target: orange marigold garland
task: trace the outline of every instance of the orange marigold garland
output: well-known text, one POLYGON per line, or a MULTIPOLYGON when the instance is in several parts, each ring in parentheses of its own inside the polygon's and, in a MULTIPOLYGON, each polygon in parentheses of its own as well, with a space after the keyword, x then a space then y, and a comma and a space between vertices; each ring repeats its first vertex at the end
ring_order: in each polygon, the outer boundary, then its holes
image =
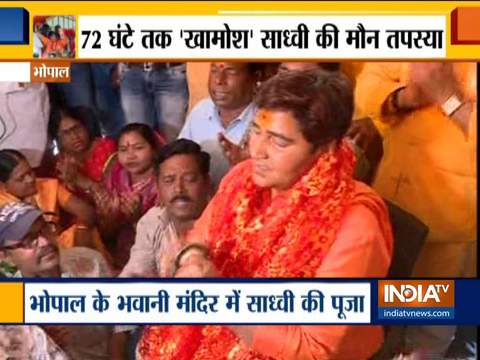
MULTIPOLYGON (((354 156, 351 146, 343 140, 336 149, 321 155, 313 167, 288 191, 272 198, 270 189, 257 187, 252 180, 252 160, 241 163, 228 174, 213 200, 214 204, 210 232, 210 247, 212 260, 224 277, 313 277, 335 239, 346 208, 352 199, 354 184, 353 178, 354 156)), ((160 327, 148 327, 141 342, 140 351, 143 360, 156 359, 268 359, 248 349, 229 328, 222 326, 162 326, 160 327), (181 328, 182 330, 166 330, 172 328, 181 328)))

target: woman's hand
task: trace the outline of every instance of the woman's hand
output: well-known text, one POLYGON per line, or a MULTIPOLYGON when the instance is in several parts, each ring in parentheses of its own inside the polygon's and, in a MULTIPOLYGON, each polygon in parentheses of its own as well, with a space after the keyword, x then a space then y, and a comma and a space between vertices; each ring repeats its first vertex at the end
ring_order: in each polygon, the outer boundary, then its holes
POLYGON ((64 326, 58 325, 47 325, 42 327, 45 331, 59 347, 64 348, 70 341, 70 336, 71 332, 69 328, 64 326))
POLYGON ((141 198, 140 194, 133 192, 128 193, 120 194, 121 198, 121 206, 122 212, 129 220, 133 221, 137 221, 141 216, 141 198))
POLYGON ((184 260, 181 262, 180 266, 175 273, 175 277, 180 278, 195 278, 216 277, 220 277, 219 273, 212 262, 206 258, 203 254, 199 252, 195 252, 184 256, 184 260))
POLYGON ((68 187, 72 189, 79 187, 79 183, 83 180, 78 178, 81 176, 80 168, 80 164, 75 158, 71 156, 66 155, 59 158, 56 167, 58 174, 58 178, 68 187))

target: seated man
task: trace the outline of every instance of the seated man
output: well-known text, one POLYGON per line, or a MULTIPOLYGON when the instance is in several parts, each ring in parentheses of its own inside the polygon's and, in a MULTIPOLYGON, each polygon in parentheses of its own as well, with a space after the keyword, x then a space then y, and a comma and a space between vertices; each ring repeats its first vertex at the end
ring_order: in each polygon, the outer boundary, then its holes
POLYGON ((230 168, 230 164, 224 152, 224 147, 220 142, 226 142, 240 146, 245 141, 248 128, 255 114, 255 108, 252 101, 260 71, 257 65, 253 63, 240 63, 217 62, 211 63, 208 84, 210 97, 205 99, 195 106, 187 118, 179 137, 192 140, 200 144, 205 151, 212 156, 212 167, 211 175, 215 188, 230 168))
POLYGON ((183 245, 180 240, 191 227, 194 221, 200 216, 208 202, 210 183, 209 171, 210 167, 210 155, 201 150, 200 146, 191 140, 180 139, 164 146, 160 151, 155 168, 157 175, 157 187, 161 204, 149 210, 138 222, 135 243, 131 250, 129 261, 119 276, 124 277, 172 277, 174 257, 183 245))
MULTIPOLYGON (((10 273, 3 274, 7 277, 106 277, 111 275, 105 261, 96 251, 86 248, 73 248, 64 250, 60 253, 55 244, 55 234, 51 226, 44 220, 42 212, 33 206, 18 202, 6 205, 0 209, 0 260, 10 265, 10 273)), ((108 359, 108 340, 111 331, 109 327, 101 326, 44 326, 43 328, 60 347, 73 359, 91 360, 108 359)), ((33 340, 25 338, 25 345, 33 340)), ((50 357, 35 357, 41 359, 50 359, 50 357)), ((2 336, 9 332, 1 331, 2 336)))
MULTIPOLYGON (((207 203, 209 198, 210 178, 209 174, 210 164, 210 155, 201 150, 200 146, 191 140, 180 139, 164 146, 160 151, 157 163, 155 167, 157 175, 157 186, 161 204, 149 210, 138 222, 135 243, 131 249, 129 261, 119 276, 124 277, 173 277, 175 256, 183 245, 181 240, 186 232, 192 227, 193 223, 201 214, 207 203)), ((131 326, 118 326, 111 345, 111 356, 115 359, 124 358, 127 345, 128 337, 128 332, 136 328, 131 326)))

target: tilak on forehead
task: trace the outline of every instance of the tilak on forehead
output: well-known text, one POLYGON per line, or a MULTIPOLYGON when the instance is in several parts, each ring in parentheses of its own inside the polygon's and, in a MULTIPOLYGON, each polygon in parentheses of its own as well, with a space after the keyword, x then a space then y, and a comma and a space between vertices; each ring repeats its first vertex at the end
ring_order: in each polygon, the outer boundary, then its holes
POLYGON ((264 128, 270 126, 273 120, 270 110, 262 109, 257 111, 256 121, 259 126, 264 128))

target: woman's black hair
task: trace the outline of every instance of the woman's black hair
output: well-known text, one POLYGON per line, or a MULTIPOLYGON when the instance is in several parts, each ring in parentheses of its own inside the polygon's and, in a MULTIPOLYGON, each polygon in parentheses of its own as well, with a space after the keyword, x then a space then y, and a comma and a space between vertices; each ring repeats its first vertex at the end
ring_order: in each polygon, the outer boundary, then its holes
POLYGON ((305 139, 317 148, 333 140, 338 140, 342 138, 350 127, 354 109, 353 88, 349 79, 343 74, 339 72, 334 72, 319 69, 306 71, 289 71, 280 73, 263 83, 257 94, 255 101, 258 108, 263 109, 290 112, 296 120, 305 139))
POLYGON ((155 170, 158 175, 161 164, 170 158, 176 155, 191 155, 195 157, 197 161, 201 174, 206 177, 209 173, 210 169, 210 155, 206 152, 202 150, 200 145, 193 141, 188 139, 178 139, 174 141, 165 145, 159 152, 157 157, 155 166, 155 170))
POLYGON ((0 182, 4 182, 8 181, 13 171, 21 160, 27 161, 26 157, 20 152, 16 150, 12 149, 5 149, 0 151, 0 182))
POLYGON ((141 123, 130 123, 123 127, 120 132, 117 139, 117 143, 122 136, 128 133, 134 132, 139 134, 143 138, 146 140, 156 153, 159 149, 161 144, 158 137, 153 129, 149 126, 145 124, 141 123))
POLYGON ((58 133, 61 121, 65 118, 68 117, 73 119, 80 123, 87 131, 89 135, 90 140, 100 136, 99 122, 93 109, 89 107, 85 106, 79 106, 75 107, 57 107, 52 109, 49 122, 48 129, 49 136, 53 139, 58 141, 58 133))

